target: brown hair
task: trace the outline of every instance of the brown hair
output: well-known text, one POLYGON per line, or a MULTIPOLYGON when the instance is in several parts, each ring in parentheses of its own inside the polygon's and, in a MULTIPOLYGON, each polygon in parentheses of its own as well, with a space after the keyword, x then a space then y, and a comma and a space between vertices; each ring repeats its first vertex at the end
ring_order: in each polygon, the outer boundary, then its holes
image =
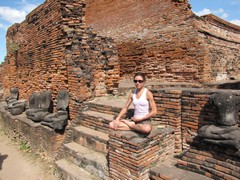
POLYGON ((144 74, 140 72, 136 73, 134 76, 134 80, 136 76, 141 76, 143 79, 143 81, 146 81, 146 78, 144 74))

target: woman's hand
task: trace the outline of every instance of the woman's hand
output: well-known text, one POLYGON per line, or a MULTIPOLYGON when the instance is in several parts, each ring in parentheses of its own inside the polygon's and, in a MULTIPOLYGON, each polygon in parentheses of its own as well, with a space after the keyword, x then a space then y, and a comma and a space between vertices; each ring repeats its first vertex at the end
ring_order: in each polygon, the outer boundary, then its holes
POLYGON ((117 130, 120 123, 120 121, 118 120, 114 120, 113 123, 113 129, 116 130, 117 130))

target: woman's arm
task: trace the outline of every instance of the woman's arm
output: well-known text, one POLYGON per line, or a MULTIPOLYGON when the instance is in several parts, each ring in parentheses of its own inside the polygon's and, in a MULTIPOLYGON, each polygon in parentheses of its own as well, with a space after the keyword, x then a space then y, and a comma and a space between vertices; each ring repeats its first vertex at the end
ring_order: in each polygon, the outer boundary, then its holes
POLYGON ((127 101, 125 105, 122 110, 121 110, 119 114, 115 120, 117 121, 121 121, 119 120, 121 119, 123 115, 125 115, 128 109, 132 102, 132 94, 133 96, 132 92, 129 96, 127 101))
POLYGON ((152 110, 147 115, 141 118, 133 118, 131 119, 135 122, 140 122, 144 120, 148 119, 153 116, 157 114, 157 109, 155 101, 153 97, 153 93, 152 95, 151 91, 147 90, 147 98, 149 102, 150 106, 150 110, 152 110))

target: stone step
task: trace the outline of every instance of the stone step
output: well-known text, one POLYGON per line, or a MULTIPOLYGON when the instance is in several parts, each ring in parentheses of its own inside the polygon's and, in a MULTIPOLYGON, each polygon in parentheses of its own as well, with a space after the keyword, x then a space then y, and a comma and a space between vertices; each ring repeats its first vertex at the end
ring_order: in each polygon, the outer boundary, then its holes
POLYGON ((85 169, 85 170, 98 177, 102 179, 108 179, 109 175, 108 169, 107 158, 107 154, 101 153, 88 148, 76 143, 77 142, 71 142, 67 144, 65 144, 63 145, 64 151, 63 157, 69 160, 75 164, 75 165, 85 169))
MULTIPOLYGON (((189 157, 190 154, 189 151, 185 153, 181 160, 178 160, 177 165, 179 168, 183 168, 183 169, 199 173, 207 176, 212 178, 213 179, 224 179, 235 180, 239 180, 239 173, 240 175, 239 167, 235 166, 236 164, 240 162, 237 159, 237 163, 235 162, 231 162, 230 158, 226 158, 232 163, 228 164, 226 163, 217 158, 217 160, 215 159, 209 159, 205 160, 204 159, 205 163, 199 163, 199 159, 195 159, 194 157, 189 157), (229 167, 232 170, 230 171, 225 168, 229 167), (185 154, 188 154, 186 157, 185 154)), ((220 157, 224 159, 224 155, 222 153, 220 157)), ((197 155, 197 157, 201 157, 201 155, 197 155)), ((191 148, 190 151, 192 150, 191 148)))
POLYGON ((176 165, 177 163, 177 159, 175 158, 170 158, 163 162, 159 165, 151 169, 149 175, 150 173, 150 179, 155 180, 170 180, 168 179, 175 180, 191 180, 195 179, 200 180, 210 180, 211 178, 205 176, 194 172, 185 170, 177 167, 176 165))
POLYGON ((59 179, 68 180, 98 180, 101 179, 97 177, 88 172, 82 168, 81 168, 77 166, 71 162, 66 160, 67 159, 61 159, 55 162, 56 166, 57 177, 58 175, 59 179))
POLYGON ((103 121, 101 120, 104 119, 108 121, 112 121, 114 117, 114 115, 106 114, 107 113, 102 113, 94 111, 88 110, 90 111, 83 111, 82 114, 95 117, 95 118, 99 118, 99 121, 103 121))
MULTIPOLYGON (((179 88, 201 88, 202 86, 202 84, 197 83, 179 82, 169 82, 153 81, 147 80, 144 86, 150 90, 151 89, 168 88, 172 87, 179 88)), ((127 95, 132 92, 131 91, 135 89, 135 86, 132 80, 120 80, 119 83, 118 89, 118 93, 123 95, 127 95)))
MULTIPOLYGON (((126 96, 107 96, 105 97, 97 97, 92 100, 85 103, 84 104, 84 109, 98 112, 107 114, 116 115, 119 113, 126 103, 128 97, 126 96)), ((129 107, 132 108, 133 108, 133 106, 129 107)))
POLYGON ((79 115, 77 119, 77 124, 97 130, 108 133, 109 129, 109 124, 113 119, 114 121, 114 115, 107 114, 94 111, 89 110, 87 111, 82 111, 79 115))
POLYGON ((74 130, 74 142, 75 142, 91 149, 93 149, 99 152, 107 153, 108 147, 108 141, 109 139, 108 134, 99 131, 93 130, 93 129, 82 126, 78 126, 73 128, 74 130))

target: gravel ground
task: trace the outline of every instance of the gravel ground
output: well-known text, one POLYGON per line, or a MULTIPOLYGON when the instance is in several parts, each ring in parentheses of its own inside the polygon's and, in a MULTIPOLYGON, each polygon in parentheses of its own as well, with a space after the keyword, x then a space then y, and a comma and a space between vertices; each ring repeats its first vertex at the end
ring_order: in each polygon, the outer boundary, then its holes
POLYGON ((51 161, 45 157, 41 157, 40 155, 34 155, 31 151, 26 145, 20 144, 9 139, 3 132, 4 131, 0 129, 0 180, 51 180, 55 180, 59 179, 54 175, 54 170, 53 166, 52 161, 51 161))

